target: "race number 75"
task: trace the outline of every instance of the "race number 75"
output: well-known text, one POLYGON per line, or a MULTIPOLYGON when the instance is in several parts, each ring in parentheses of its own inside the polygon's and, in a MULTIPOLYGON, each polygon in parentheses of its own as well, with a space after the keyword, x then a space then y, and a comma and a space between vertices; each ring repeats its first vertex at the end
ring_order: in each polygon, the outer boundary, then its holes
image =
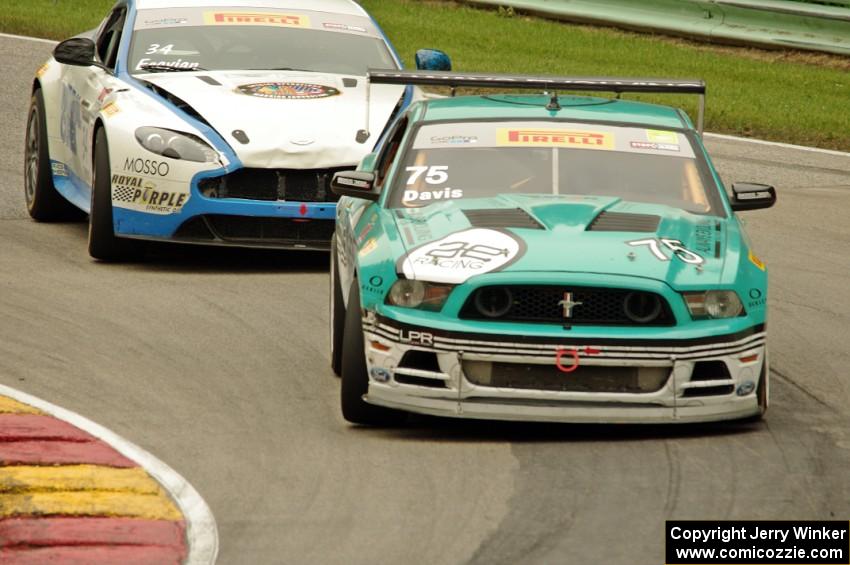
POLYGON ((405 169, 410 174, 407 181, 407 185, 414 185, 424 173, 425 176, 425 183, 433 185, 442 184, 448 181, 448 166, 409 166, 405 169))
POLYGON ((637 240, 626 242, 631 246, 635 247, 642 246, 646 246, 659 261, 668 261, 671 259, 662 251, 662 245, 671 251, 675 256, 687 263, 697 265, 704 263, 703 257, 687 249, 680 240, 664 238, 659 239, 651 238, 649 239, 637 240))

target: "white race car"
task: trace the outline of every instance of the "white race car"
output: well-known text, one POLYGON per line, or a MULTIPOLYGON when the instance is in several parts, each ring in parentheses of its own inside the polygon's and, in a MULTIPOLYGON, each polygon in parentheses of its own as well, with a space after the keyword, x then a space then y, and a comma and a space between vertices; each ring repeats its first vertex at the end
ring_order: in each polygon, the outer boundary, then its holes
MULTIPOLYGON (((334 172, 354 168, 379 139, 388 122, 417 96, 413 88, 395 85, 366 88, 367 67, 401 68, 401 61, 374 20, 358 4, 350 0, 119 0, 98 29, 62 42, 34 78, 25 154, 25 185, 28 210, 34 219, 48 222, 82 210, 90 214, 89 251, 95 259, 118 260, 137 256, 142 240, 167 240, 203 244, 317 249, 327 249, 334 229, 335 197, 329 186, 334 172)), ((417 67, 431 69, 450 68, 449 58, 439 51, 423 50, 417 53, 417 67)))

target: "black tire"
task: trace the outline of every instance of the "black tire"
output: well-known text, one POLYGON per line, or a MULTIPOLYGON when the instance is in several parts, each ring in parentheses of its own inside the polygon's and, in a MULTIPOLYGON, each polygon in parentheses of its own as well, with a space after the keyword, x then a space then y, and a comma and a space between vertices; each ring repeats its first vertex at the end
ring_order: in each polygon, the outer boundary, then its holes
POLYGON ((48 142, 44 102, 41 89, 34 91, 31 101, 27 124, 24 158, 24 172, 25 196, 28 212, 33 219, 43 222, 77 219, 84 217, 82 212, 61 196, 54 186, 48 146, 48 142))
POLYGON ((377 426, 390 426, 402 423, 407 417, 406 413, 369 404, 362 399, 368 388, 368 372, 366 364, 358 281, 354 280, 349 296, 349 306, 346 310, 345 327, 345 338, 342 350, 342 362, 341 405, 343 417, 351 423, 377 426))
POLYGON ((341 376, 342 370, 342 352, 345 318, 345 310, 337 266, 337 256, 335 235, 331 242, 330 265, 330 310, 329 314, 330 336, 329 335, 331 366, 335 376, 341 376))
POLYGON ((116 237, 114 232, 111 187, 111 172, 107 138, 104 128, 99 128, 95 136, 94 157, 88 244, 89 253, 93 258, 103 261, 124 261, 138 259, 144 250, 141 242, 116 237))

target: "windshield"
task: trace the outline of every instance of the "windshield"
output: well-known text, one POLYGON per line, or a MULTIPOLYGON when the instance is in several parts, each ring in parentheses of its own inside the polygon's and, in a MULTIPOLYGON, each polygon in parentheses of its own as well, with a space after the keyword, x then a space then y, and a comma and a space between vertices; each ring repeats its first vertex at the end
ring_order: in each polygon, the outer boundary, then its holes
POLYGON ((224 8, 192 8, 188 9, 142 10, 137 15, 128 66, 131 73, 162 72, 170 70, 293 70, 364 76, 367 68, 398 68, 379 32, 369 18, 318 12, 264 9, 224 8))
POLYGON ((431 124, 421 127, 397 174, 388 205, 395 208, 420 207, 443 201, 523 194, 611 196, 629 201, 667 205, 700 214, 716 213, 719 205, 707 191, 700 164, 688 139, 684 134, 674 131, 548 121, 544 122, 471 122, 431 124))

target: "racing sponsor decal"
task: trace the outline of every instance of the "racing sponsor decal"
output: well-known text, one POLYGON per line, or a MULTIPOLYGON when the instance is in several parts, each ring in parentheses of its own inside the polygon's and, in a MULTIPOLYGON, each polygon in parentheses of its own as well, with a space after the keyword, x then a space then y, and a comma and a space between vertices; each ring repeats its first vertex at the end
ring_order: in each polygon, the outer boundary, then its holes
POLYGON ((309 18, 305 15, 289 14, 276 12, 220 11, 215 12, 206 12, 204 15, 204 22, 208 25, 247 25, 270 26, 295 27, 310 27, 310 23, 309 18))
POLYGON ((189 193, 167 191, 159 189, 153 181, 139 177, 129 175, 113 174, 112 179, 112 196, 113 202, 131 206, 121 206, 159 214, 167 214, 179 212, 190 197, 189 193))
POLYGON ((242 94, 263 98, 276 99, 316 99, 329 97, 339 95, 340 91, 335 88, 323 85, 306 83, 282 82, 265 82, 237 86, 236 91, 242 94))
POLYGON ((369 254, 376 249, 378 244, 376 238, 371 238, 365 243, 359 251, 359 256, 363 257, 369 254))
POLYGON ((172 17, 170 18, 162 18, 158 19, 146 20, 142 23, 147 26, 173 26, 184 25, 188 24, 188 18, 178 18, 172 17))
POLYGON ((36 72, 36 77, 40 78, 46 73, 49 68, 49 65, 50 64, 46 63, 40 67, 36 72))
POLYGON ((68 175, 65 164, 57 161, 52 161, 51 166, 53 175, 56 176, 67 177, 68 175))
POLYGON ((563 147, 592 149, 613 150, 615 139, 612 133, 573 130, 547 129, 524 129, 500 128, 497 132, 497 142, 499 146, 553 147, 563 147))
POLYGON ((629 145, 634 149, 679 152, 681 149, 678 144, 673 144, 649 142, 637 141, 632 141, 629 145))
POLYGON ((644 246, 648 248, 654 257, 661 261, 669 261, 671 258, 666 255, 662 249, 664 247, 671 251, 674 256, 686 263, 697 265, 701 265, 705 261, 703 257, 692 251, 688 250, 680 240, 665 238, 651 238, 649 239, 636 240, 625 242, 629 245, 635 247, 644 246))
POLYGON ((113 92, 113 89, 105 87, 101 90, 101 91, 98 97, 98 102, 101 103, 105 100, 107 96, 113 92))
POLYGON ((748 256, 750 261, 758 268, 763 271, 765 271, 766 267, 765 263, 760 260, 752 251, 749 251, 748 256))
POLYGON ((501 270, 514 262, 524 255, 526 248, 525 243, 507 231, 482 228, 473 228, 454 233, 414 249, 400 259, 397 265, 397 271, 405 278, 452 284, 460 284, 473 276, 501 270))
POLYGON ((438 145, 463 145, 477 143, 479 139, 478 136, 472 135, 446 135, 442 136, 432 136, 430 139, 431 144, 438 145))
POLYGON ((647 141, 654 143, 678 145, 679 141, 678 135, 676 132, 660 130, 646 130, 646 135, 647 141))
POLYGON ((120 112, 119 106, 114 102, 110 102, 103 106, 102 110, 103 114, 107 117, 111 117, 115 115, 120 112))
POLYGON ((748 301, 747 306, 748 309, 752 309, 764 306, 766 302, 766 299, 763 294, 761 290, 756 288, 749 289, 748 295, 750 300, 748 301))
POLYGON ((701 253, 706 254, 710 254, 713 246, 714 238, 714 228, 709 224, 696 225, 695 232, 695 249, 701 253))
POLYGON ((125 160, 123 171, 128 172, 152 176, 167 177, 170 171, 170 166, 167 162, 147 159, 127 157, 125 160))
POLYGON ((324 28, 337 31, 344 31, 362 33, 367 33, 367 29, 363 27, 338 23, 330 22, 326 22, 322 24, 324 28))
MULTIPOLYGON (((580 365, 579 350, 572 348, 556 348, 555 363, 557 369, 564 373, 573 373, 580 365), (569 361, 565 362, 563 357, 567 357, 569 361)), ((599 355, 603 352, 599 349, 590 347, 585 347, 582 351, 585 357, 599 355)))
POLYGON ((409 330, 401 329, 399 335, 399 339, 401 343, 426 346, 432 346, 434 342, 434 337, 432 333, 413 330, 409 330))

